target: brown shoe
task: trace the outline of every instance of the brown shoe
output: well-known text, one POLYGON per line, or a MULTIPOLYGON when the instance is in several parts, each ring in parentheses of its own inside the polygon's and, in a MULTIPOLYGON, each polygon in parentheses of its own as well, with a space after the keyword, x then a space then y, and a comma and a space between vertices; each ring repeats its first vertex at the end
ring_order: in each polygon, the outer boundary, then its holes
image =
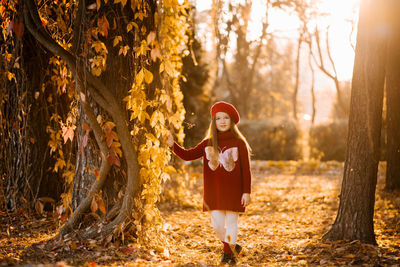
POLYGON ((231 265, 235 265, 236 263, 236 261, 234 255, 231 253, 226 253, 224 252, 222 256, 221 263, 221 265, 227 265, 225 264, 231 265))

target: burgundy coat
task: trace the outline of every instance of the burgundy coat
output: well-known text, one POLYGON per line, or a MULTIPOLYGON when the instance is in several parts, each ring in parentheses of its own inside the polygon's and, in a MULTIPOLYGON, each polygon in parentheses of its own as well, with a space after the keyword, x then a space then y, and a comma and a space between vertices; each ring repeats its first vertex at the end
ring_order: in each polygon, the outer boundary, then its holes
POLYGON ((241 200, 243 193, 251 193, 251 175, 248 151, 244 141, 235 137, 232 132, 218 133, 219 159, 218 163, 214 167, 208 159, 211 159, 210 154, 214 151, 209 144, 209 139, 204 140, 192 149, 184 149, 175 142, 173 148, 173 150, 177 156, 186 161, 197 159, 203 157, 203 178, 204 183, 203 204, 203 211, 214 210, 226 210, 238 212, 244 212, 245 208, 241 205, 241 200))

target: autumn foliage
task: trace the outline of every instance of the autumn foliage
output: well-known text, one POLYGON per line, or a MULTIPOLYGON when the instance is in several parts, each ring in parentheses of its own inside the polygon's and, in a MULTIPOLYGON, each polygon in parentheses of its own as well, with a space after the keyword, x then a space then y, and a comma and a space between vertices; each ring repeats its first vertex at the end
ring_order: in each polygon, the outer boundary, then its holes
MULTIPOLYGON (((57 213, 62 225, 59 238, 66 236, 73 229, 77 228, 88 212, 101 223, 91 229, 82 230, 87 237, 97 236, 107 240, 124 238, 125 232, 135 235, 138 241, 161 240, 161 219, 157 206, 162 182, 168 179, 174 168, 168 166, 171 154, 164 140, 169 131, 176 131, 178 140, 183 141, 182 122, 184 115, 180 85, 182 62, 182 53, 187 54, 189 4, 180 4, 176 1, 139 1, 133 0, 97 1, 90 3, 83 1, 2 1, 0 6, 2 35, 2 110, 9 109, 18 114, 18 120, 13 126, 7 112, 1 112, 3 147, 11 146, 12 136, 8 137, 6 133, 26 127, 36 127, 43 130, 41 136, 27 134, 29 149, 34 150, 39 146, 44 146, 46 167, 43 171, 62 181, 62 191, 34 193, 27 200, 23 192, 30 184, 18 184, 19 180, 14 181, 14 190, 9 192, 9 209, 34 207, 39 214, 43 214, 48 201, 57 213), (28 50, 40 49, 47 52, 41 59, 44 63, 27 77, 27 63, 30 59, 17 48, 23 46, 28 50), (45 125, 36 124, 30 111, 32 103, 39 103, 43 108, 37 113, 44 117, 45 125), (13 107, 10 102, 13 86, 26 92, 15 96, 20 105, 13 107), (38 87, 31 87, 23 82, 33 77, 39 79, 38 87), (115 180, 112 190, 103 186, 114 176, 115 180), (104 226, 104 220, 109 221, 108 226, 104 226), (38 138, 45 142, 37 143, 38 138)), ((18 170, 18 166, 13 165, 3 169, 5 177, 18 170)), ((34 164, 37 159, 27 159, 26 164, 34 164)), ((4 152, 3 157, 11 157, 4 152)))

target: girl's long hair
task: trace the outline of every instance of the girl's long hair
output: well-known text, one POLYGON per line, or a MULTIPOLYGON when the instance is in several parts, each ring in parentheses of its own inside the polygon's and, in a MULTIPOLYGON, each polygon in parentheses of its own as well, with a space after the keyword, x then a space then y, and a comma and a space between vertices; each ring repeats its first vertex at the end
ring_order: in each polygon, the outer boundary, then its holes
MULTIPOLYGON (((216 117, 215 114, 212 118, 211 122, 207 131, 206 135, 204 139, 209 139, 209 145, 211 145, 214 149, 216 155, 220 154, 219 153, 218 148, 218 131, 216 127, 216 117)), ((231 124, 230 122, 230 127, 229 131, 233 133, 235 137, 244 141, 246 145, 248 152, 249 157, 250 157, 252 149, 251 148, 243 134, 241 133, 236 124, 235 125, 230 117, 231 124)))

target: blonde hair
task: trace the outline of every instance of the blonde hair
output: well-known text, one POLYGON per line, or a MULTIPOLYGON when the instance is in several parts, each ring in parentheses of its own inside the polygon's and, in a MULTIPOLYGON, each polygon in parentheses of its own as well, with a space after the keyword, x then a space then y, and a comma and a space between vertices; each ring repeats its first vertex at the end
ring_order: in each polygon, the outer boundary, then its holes
MULTIPOLYGON (((211 121, 205 137, 204 139, 209 139, 209 145, 211 145, 218 156, 219 151, 218 150, 218 131, 216 127, 216 117, 214 114, 211 121)), ((248 151, 249 159, 251 154, 252 150, 246 139, 242 133, 240 131, 235 123, 233 122, 231 117, 229 115, 230 121, 230 127, 229 131, 233 133, 235 137, 242 140, 246 145, 246 147, 248 151)))

